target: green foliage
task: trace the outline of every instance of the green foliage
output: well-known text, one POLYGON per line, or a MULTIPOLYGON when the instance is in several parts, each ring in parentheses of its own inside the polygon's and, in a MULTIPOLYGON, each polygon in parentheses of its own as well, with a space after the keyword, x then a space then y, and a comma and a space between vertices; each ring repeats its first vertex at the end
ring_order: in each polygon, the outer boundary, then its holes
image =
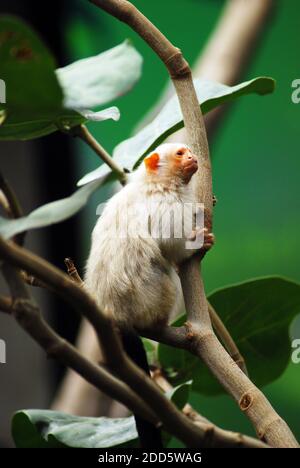
POLYGON ((136 441, 137 435, 134 419, 133 417, 122 418, 116 419, 103 417, 93 418, 74 416, 59 412, 44 410, 22 410, 14 414, 12 421, 12 434, 17 448, 50 448, 61 447, 84 448, 96 448, 118 446, 128 446, 136 441))
POLYGON ((55 63, 53 57, 43 43, 27 24, 18 18, 10 16, 0 16, 0 51, 1 77, 7 85, 6 103, 0 105, 0 140, 13 140, 37 138, 60 129, 67 130, 74 126, 89 120, 105 120, 111 118, 115 120, 119 119, 119 111, 115 107, 98 112, 87 110, 89 106, 94 107, 108 102, 118 97, 128 91, 140 77, 142 58, 128 41, 102 54, 77 62, 66 67, 55 70, 55 63))
POLYGON ((141 76, 142 58, 133 46, 130 41, 126 40, 125 42, 96 56, 79 60, 65 67, 56 70, 57 77, 64 91, 65 101, 65 107, 72 108, 84 109, 105 104, 115 99, 121 95, 129 91, 141 76))
MULTIPOLYGON (((98 418, 74 416, 60 412, 47 410, 22 410, 15 413, 12 420, 12 434, 17 448, 48 448, 65 447, 80 448, 123 447, 137 446, 137 435, 134 417, 132 416, 124 418, 112 418, 100 417, 98 418)), ((186 382, 165 395, 170 399, 180 408, 184 406, 188 400, 189 393, 191 382, 186 382)), ((166 441, 170 439, 169 434, 163 434, 166 441)))
MULTIPOLYGON (((266 277, 223 288, 211 294, 208 298, 227 327, 245 359, 251 379, 259 388, 274 381, 284 372, 290 362, 291 346, 289 335, 289 328, 293 320, 300 311, 300 284, 280 277, 266 277)), ((181 383, 193 378, 193 390, 210 396, 225 392, 210 372, 201 362, 198 358, 182 350, 173 348, 160 344, 158 348, 159 361, 163 367, 168 370, 171 380, 176 383, 181 383)), ((178 326, 184 322, 183 316, 176 324, 178 326)))
POLYGON ((0 20, 0 49, 1 77, 7 85, 6 96, 6 104, 0 106, 5 109, 6 117, 0 128, 0 139, 14 139, 35 137, 54 131, 56 127, 55 122, 62 110, 62 103, 63 95, 54 71, 55 67, 54 59, 45 46, 31 29, 21 20, 13 17, 2 16, 0 20))
POLYGON ((166 392, 166 397, 170 399, 179 409, 182 409, 188 401, 191 387, 192 383, 192 381, 187 381, 173 388, 168 392, 166 392))
MULTIPOLYGON (((171 134, 183 127, 183 122, 180 108, 177 97, 173 96, 162 109, 154 120, 140 131, 134 136, 122 142, 114 149, 113 156, 120 166, 132 170, 140 160, 144 156, 167 138, 171 134)), ((218 83, 199 79, 194 80, 196 92, 203 114, 222 104, 233 100, 240 96, 253 93, 261 94, 261 95, 273 92, 275 84, 273 79, 266 77, 259 77, 232 87, 218 83)), ((110 169, 105 165, 101 165, 100 167, 84 176, 78 183, 78 185, 83 185, 93 180, 101 179, 105 180, 110 173, 110 169)))
POLYGON ((16 219, 9 219, 0 217, 0 235, 5 238, 10 238, 19 233, 30 230, 47 226, 64 221, 78 212, 88 201, 90 197, 100 185, 100 181, 94 181, 79 189, 70 196, 44 205, 38 208, 26 216, 16 219))

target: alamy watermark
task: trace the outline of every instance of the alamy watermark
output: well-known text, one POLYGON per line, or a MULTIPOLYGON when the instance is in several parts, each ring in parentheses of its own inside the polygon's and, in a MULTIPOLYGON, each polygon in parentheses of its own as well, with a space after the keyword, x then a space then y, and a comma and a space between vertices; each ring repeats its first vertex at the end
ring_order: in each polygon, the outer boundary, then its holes
POLYGON ((293 90, 291 95, 291 99, 294 104, 298 104, 300 101, 300 79, 294 79, 291 84, 291 87, 295 90, 293 90))
POLYGON ((6 102, 6 84, 4 80, 2 79, 0 79, 0 104, 5 104, 6 102))
POLYGON ((6 344, 4 340, 0 339, 0 364, 5 364, 6 362, 6 344))
MULTIPOLYGON (((203 246, 204 240, 204 207, 203 203, 172 203, 167 211, 165 206, 155 202, 143 203, 133 203, 123 204, 115 210, 111 218, 109 212, 107 215, 109 219, 109 234, 111 238, 126 239, 150 238, 157 239, 184 239, 186 249, 199 249, 203 246)), ((98 205, 96 214, 100 215, 105 212, 106 203, 98 205)))
POLYGON ((299 364, 300 362, 300 339, 294 339, 292 342, 292 347, 294 350, 291 357, 293 363, 295 364, 299 364))

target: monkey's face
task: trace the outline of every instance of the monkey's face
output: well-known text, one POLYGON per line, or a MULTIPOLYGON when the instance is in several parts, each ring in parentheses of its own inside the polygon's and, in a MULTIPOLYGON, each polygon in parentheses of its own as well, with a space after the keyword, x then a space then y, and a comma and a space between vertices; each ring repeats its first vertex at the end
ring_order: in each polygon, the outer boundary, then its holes
POLYGON ((196 156, 192 154, 191 150, 186 146, 180 146, 179 148, 171 152, 169 156, 169 163, 172 168, 173 165, 174 170, 181 179, 182 179, 184 183, 188 183, 193 175, 198 169, 198 162, 196 156))
POLYGON ((155 151, 148 156, 144 160, 147 172, 152 177, 157 177, 158 180, 162 178, 179 178, 185 185, 189 182, 192 176, 198 170, 198 162, 196 157, 186 145, 180 144, 162 144, 155 151))

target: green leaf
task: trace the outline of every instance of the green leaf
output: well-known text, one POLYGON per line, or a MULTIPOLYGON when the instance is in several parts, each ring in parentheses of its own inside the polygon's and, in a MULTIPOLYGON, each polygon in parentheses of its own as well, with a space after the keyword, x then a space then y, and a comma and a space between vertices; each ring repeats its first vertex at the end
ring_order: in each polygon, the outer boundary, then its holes
POLYGON ((156 365, 157 361, 157 355, 156 357, 157 348, 157 344, 152 341, 146 338, 142 338, 143 343, 144 347, 147 357, 148 363, 151 367, 151 365, 156 365))
POLYGON ((166 392, 166 397, 169 398, 181 411, 185 405, 188 401, 192 382, 191 380, 186 382, 185 382, 173 388, 168 392, 166 392))
POLYGON ((63 97, 61 89, 54 72, 55 66, 53 58, 45 46, 38 37, 22 20, 9 16, 0 16, 0 51, 1 77, 6 85, 6 104, 2 104, 1 108, 6 110, 7 116, 5 121, 0 128, 0 139, 20 138, 26 137, 27 133, 37 135, 53 131, 54 122, 61 107, 63 97))
MULTIPOLYGON (((279 378, 285 370, 290 361, 291 345, 289 334, 289 328, 293 320, 300 311, 300 284, 280 277, 265 277, 267 278, 256 279, 232 286, 226 287, 216 291, 209 296, 209 300, 227 327, 245 359, 249 373, 251 378, 258 387, 262 387, 279 378)), ((182 350, 173 348, 160 344, 158 348, 158 356, 162 367, 166 369, 173 382, 179 383, 189 379, 193 379, 193 390, 208 395, 216 395, 224 391, 207 368, 203 365, 199 359, 182 350)), ((186 320, 182 316, 175 326, 181 325, 186 320)))
POLYGON ((0 16, 0 48, 1 78, 6 84, 6 103, 0 104, 0 112, 6 110, 5 120, 0 119, 0 140, 6 140, 31 139, 43 136, 58 130, 67 130, 88 120, 100 121, 110 118, 119 120, 119 110, 115 107, 96 112, 89 110, 90 106, 99 106, 116 98, 128 91, 140 77, 142 59, 138 53, 128 41, 102 54, 75 63, 56 71, 54 59, 46 47, 34 31, 24 22, 20 19, 12 16, 0 16))
POLYGON ((127 40, 119 45, 96 56, 79 60, 63 68, 56 70, 56 74, 64 92, 64 104, 67 108, 84 109, 105 104, 115 99, 121 95, 129 91, 141 76, 142 58, 133 46, 130 41, 127 40))
POLYGON ((70 196, 44 205, 31 212, 29 215, 16 219, 7 219, 0 216, 0 234, 2 237, 7 239, 12 237, 19 233, 32 229, 44 227, 61 222, 69 218, 75 214, 86 205, 90 197, 98 188, 100 184, 99 181, 95 181, 79 189, 70 196))
POLYGON ((44 410, 22 410, 14 414, 12 421, 12 433, 15 443, 18 448, 46 448, 61 447, 84 448, 94 448, 111 447, 132 444, 137 438, 137 434, 135 424, 134 417, 121 418, 117 419, 104 417, 94 418, 74 416, 59 412, 44 410))
MULTIPOLYGON (((144 156, 162 142, 170 135, 179 129, 183 127, 182 115, 178 101, 177 96, 173 96, 164 107, 153 121, 134 136, 120 143, 113 152, 113 156, 119 165, 131 171, 140 160, 144 156)), ((205 114, 219 105, 233 100, 240 96, 252 93, 261 94, 261 95, 273 92, 275 84, 273 78, 263 77, 259 77, 232 87, 215 82, 197 79, 194 82, 197 95, 203 114, 205 114)), ((107 166, 103 165, 84 176, 78 183, 78 185, 83 185, 93 180, 100 179, 104 180, 111 171, 107 166)))

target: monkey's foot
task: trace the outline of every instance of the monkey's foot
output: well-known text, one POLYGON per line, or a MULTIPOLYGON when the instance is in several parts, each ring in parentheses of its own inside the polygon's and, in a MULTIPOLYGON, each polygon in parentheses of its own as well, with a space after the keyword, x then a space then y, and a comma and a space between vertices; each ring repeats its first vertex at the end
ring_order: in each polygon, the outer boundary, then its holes
POLYGON ((203 243, 201 249, 203 249, 207 251, 213 246, 215 241, 215 237, 213 233, 208 232, 208 228, 198 228, 194 229, 189 237, 189 240, 193 241, 198 237, 202 235, 204 236, 203 243))
POLYGON ((214 194, 213 197, 213 206, 215 206, 217 204, 218 200, 216 196, 214 194))

